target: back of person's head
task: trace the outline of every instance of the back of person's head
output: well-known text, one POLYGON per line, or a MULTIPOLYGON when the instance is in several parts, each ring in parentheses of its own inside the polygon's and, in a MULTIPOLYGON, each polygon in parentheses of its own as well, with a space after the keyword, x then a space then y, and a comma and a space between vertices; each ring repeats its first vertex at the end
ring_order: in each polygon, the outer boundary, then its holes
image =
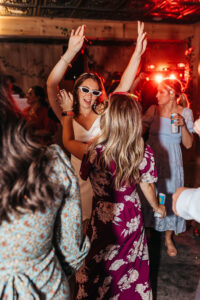
POLYGON ((137 183, 139 179, 139 165, 143 157, 144 149, 144 145, 142 137, 142 131, 141 108, 134 95, 126 93, 114 93, 109 96, 110 102, 108 108, 102 116, 101 119, 101 127, 102 133, 96 143, 104 145, 103 159, 106 165, 109 166, 111 161, 114 161, 116 166, 115 183, 116 188, 120 188, 124 184, 131 184, 135 180, 137 183))
POLYGON ((178 104, 184 107, 190 107, 190 103, 187 96, 183 91, 183 87, 180 81, 176 79, 166 78, 162 80, 161 84, 168 90, 173 90, 175 94, 176 99, 178 104))
POLYGON ((31 88, 34 92, 35 96, 38 97, 40 104, 44 106, 47 106, 48 104, 45 100, 46 97, 45 90, 43 87, 35 85, 36 86, 32 86, 31 88))
POLYGON ((104 102, 106 97, 106 95, 104 85, 101 77, 96 73, 83 73, 83 74, 79 76, 75 82, 73 89, 73 110, 76 117, 79 113, 79 105, 78 90, 79 88, 85 80, 90 79, 94 80, 98 85, 99 89, 102 93, 97 99, 97 105, 104 102))
POLYGON ((51 155, 47 152, 45 147, 43 147, 37 143, 32 135, 32 131, 20 114, 13 109, 12 103, 9 98, 4 86, 5 80, 0 71, 0 154, 0 176, 1 180, 0 189, 0 224, 4 221, 10 221, 10 216, 15 213, 21 213, 25 210, 34 211, 39 210, 43 213, 47 206, 51 205, 55 197, 54 186, 49 179, 49 175, 51 171, 50 163, 51 155))

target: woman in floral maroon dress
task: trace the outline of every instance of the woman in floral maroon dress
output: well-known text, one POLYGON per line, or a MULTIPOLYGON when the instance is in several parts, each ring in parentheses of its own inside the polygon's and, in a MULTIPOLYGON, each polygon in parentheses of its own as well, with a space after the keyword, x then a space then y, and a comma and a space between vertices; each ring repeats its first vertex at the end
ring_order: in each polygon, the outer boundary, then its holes
POLYGON ((80 174, 83 179, 90 178, 94 193, 92 215, 87 233, 91 241, 91 248, 83 266, 76 274, 77 286, 77 290, 76 299, 89 299, 94 300, 107 299, 111 300, 146 299, 152 299, 152 294, 149 279, 149 259, 147 246, 142 217, 140 200, 136 190, 137 184, 139 184, 148 201, 155 211, 159 212, 163 218, 165 214, 165 207, 158 205, 155 194, 154 183, 157 179, 153 153, 149 146, 144 147, 143 140, 141 134, 142 129, 140 111, 138 104, 132 95, 125 93, 112 93, 110 99, 110 106, 101 118, 101 122, 102 132, 83 160, 80 174))

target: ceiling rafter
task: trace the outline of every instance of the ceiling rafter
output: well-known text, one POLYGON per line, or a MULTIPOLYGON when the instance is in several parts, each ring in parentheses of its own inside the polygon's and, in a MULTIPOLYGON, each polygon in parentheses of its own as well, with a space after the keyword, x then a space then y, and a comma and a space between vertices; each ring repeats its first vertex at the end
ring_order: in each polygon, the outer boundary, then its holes
POLYGON ((200 0, 156 0, 70 0, 66 1, 62 0, 0 0, 0 8, 3 7, 4 9, 0 11, 1 15, 37 16, 48 17, 52 17, 96 19, 135 21, 139 19, 144 21, 178 23, 194 23, 200 21, 200 0))

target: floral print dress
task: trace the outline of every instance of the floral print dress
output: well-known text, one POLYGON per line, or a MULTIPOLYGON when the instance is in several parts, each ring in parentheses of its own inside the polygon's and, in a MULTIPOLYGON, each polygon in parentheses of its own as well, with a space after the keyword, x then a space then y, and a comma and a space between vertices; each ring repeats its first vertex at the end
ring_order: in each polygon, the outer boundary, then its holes
POLYGON ((52 163, 53 171, 51 177, 56 184, 61 186, 61 191, 52 207, 47 209, 45 213, 37 212, 33 213, 28 211, 21 215, 11 215, 11 223, 3 222, 0 226, 0 299, 11 300, 15 299, 22 300, 37 300, 41 299, 50 300, 67 300, 71 299, 69 286, 67 276, 80 267, 89 250, 89 239, 83 240, 81 222, 81 212, 80 197, 77 179, 72 168, 69 160, 60 147, 56 145, 52 145, 47 149, 52 153, 53 157, 52 163))
MULTIPOLYGON (((149 258, 147 245, 144 231, 140 200, 136 188, 136 183, 129 186, 123 186, 120 190, 116 190, 113 186, 113 182, 115 167, 114 163, 111 163, 110 167, 102 170, 98 163, 99 158, 104 148, 99 145, 93 151, 89 157, 88 153, 83 160, 80 172, 83 179, 90 178, 93 188, 94 195, 92 215, 87 232, 91 242, 91 248, 83 266, 79 270, 76 274, 77 288, 76 295, 76 299, 80 300, 85 299, 97 300, 104 299, 114 300, 143 299, 152 299, 152 294, 149 279, 149 258)), ((153 153, 150 147, 146 146, 143 160, 140 165, 141 181, 152 183, 157 180, 157 172, 155 166, 153 153)))

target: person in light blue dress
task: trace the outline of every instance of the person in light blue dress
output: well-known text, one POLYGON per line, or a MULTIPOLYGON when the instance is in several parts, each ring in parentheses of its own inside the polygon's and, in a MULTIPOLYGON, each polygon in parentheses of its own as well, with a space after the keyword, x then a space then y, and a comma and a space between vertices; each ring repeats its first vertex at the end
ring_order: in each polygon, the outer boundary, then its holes
POLYGON ((58 145, 53 145, 45 147, 37 143, 32 135, 32 131, 18 112, 14 111, 12 103, 3 86, 3 78, 0 73, 0 158, 0 176, 1 180, 0 189, 0 299, 5 300, 17 299, 22 300, 38 299, 53 300, 70 300, 71 296, 68 278, 79 269, 89 250, 90 244, 88 238, 84 238, 82 231, 82 223, 80 195, 77 178, 68 158, 58 145))
POLYGON ((158 172, 158 181, 156 185, 158 193, 162 193, 166 194, 166 199, 165 203, 167 211, 167 216, 163 219, 157 217, 153 218, 153 214, 149 214, 149 208, 145 207, 144 211, 146 228, 153 226, 158 231, 165 232, 165 243, 168 255, 173 256, 177 256, 177 250, 173 242, 172 235, 174 231, 177 234, 185 231, 186 227, 184 219, 175 215, 172 210, 172 196, 177 188, 184 185, 184 179, 182 155, 180 143, 181 144, 188 149, 192 146, 193 140, 193 113, 188 107, 184 107, 179 104, 179 101, 183 102, 184 96, 181 84, 177 79, 164 79, 159 85, 157 94, 158 106, 152 105, 146 112, 143 117, 143 122, 144 128, 149 128, 149 136, 147 142, 154 151, 156 165, 158 172), (176 116, 173 117, 174 123, 178 128, 178 133, 172 133, 171 126, 171 114, 176 112, 176 116))

